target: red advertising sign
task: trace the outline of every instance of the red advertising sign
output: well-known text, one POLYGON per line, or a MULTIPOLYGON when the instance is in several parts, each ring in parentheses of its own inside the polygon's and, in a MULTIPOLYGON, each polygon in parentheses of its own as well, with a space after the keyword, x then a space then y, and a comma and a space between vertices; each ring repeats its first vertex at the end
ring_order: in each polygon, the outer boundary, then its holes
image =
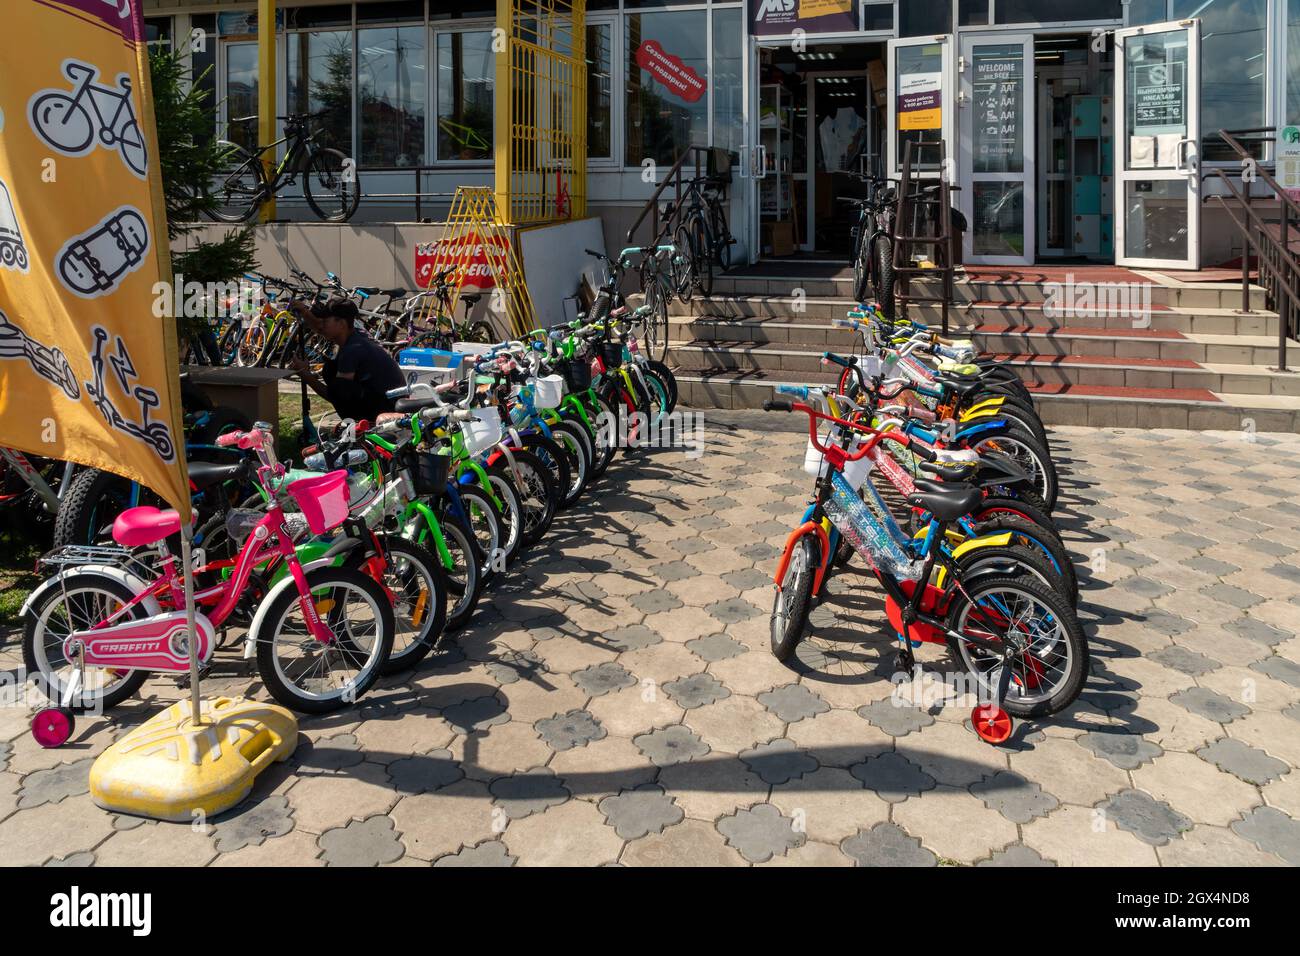
POLYGON ((652 78, 684 101, 692 103, 699 101, 705 93, 707 82, 679 58, 664 51, 655 40, 645 40, 638 48, 635 55, 638 66, 650 73, 652 78))
MULTIPOLYGON (((444 268, 455 265, 462 273, 461 286, 483 290, 496 288, 494 273, 506 274, 508 259, 508 244, 504 237, 489 238, 486 242, 479 236, 462 239, 443 239, 428 243, 417 243, 415 249, 415 275, 417 286, 429 289, 436 274, 435 267, 444 268)), ((456 276, 450 278, 455 282, 456 276)))

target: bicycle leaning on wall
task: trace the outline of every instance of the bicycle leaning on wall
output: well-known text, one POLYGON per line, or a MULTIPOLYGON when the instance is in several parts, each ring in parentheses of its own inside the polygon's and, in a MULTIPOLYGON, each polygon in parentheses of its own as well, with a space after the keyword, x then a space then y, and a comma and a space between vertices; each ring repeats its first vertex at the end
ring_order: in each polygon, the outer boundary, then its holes
MULTIPOLYGON (((252 219, 262 205, 286 187, 296 184, 300 173, 303 199, 322 220, 336 222, 349 221, 359 205, 360 185, 354 161, 338 150, 321 146, 314 141, 316 134, 308 131, 308 123, 330 111, 276 117, 284 121, 285 136, 269 144, 259 146, 255 153, 226 139, 219 142, 227 149, 227 166, 214 185, 213 194, 221 205, 210 214, 222 222, 241 223, 252 219), (277 149, 282 144, 287 144, 284 155, 268 179, 263 162, 264 155, 277 149)), ((256 121, 256 115, 232 119, 231 124, 256 121)))

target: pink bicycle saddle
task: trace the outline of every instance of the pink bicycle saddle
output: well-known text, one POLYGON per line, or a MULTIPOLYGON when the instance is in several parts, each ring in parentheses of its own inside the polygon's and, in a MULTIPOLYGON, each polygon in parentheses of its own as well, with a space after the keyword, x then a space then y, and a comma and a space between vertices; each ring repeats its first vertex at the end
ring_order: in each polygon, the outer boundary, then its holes
POLYGON ((124 547, 140 547, 160 541, 180 530, 180 519, 177 511, 173 509, 160 510, 152 506, 137 506, 122 512, 114 522, 112 533, 114 540, 124 547))

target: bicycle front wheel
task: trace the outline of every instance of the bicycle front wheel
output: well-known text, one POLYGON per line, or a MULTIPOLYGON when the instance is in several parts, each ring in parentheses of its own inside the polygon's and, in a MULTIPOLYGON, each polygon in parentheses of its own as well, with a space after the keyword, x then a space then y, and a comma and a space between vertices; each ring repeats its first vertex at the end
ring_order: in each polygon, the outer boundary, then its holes
POLYGON ((309 627, 298 591, 292 587, 282 590, 273 600, 254 636, 259 673, 268 691, 277 702, 304 713, 329 713, 355 702, 380 676, 391 652, 395 628, 392 604, 378 582, 360 571, 344 568, 320 568, 307 574, 308 598, 330 635, 328 640, 319 640, 309 627))
POLYGON ((348 221, 359 206, 360 186, 354 163, 340 151, 332 149, 319 149, 307 161, 303 170, 303 194, 308 204, 322 220, 339 222, 348 221))
POLYGON ((694 262, 695 280, 701 296, 705 298, 711 297, 713 288, 713 240, 703 216, 697 215, 690 221, 689 226, 694 262))

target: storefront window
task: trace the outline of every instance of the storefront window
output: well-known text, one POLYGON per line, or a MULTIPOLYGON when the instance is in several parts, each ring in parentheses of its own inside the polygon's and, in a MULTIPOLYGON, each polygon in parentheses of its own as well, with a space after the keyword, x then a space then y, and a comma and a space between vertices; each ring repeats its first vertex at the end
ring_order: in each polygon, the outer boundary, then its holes
POLYGON ((1266 37, 1267 0, 1216 0, 1208 4, 1203 0, 1174 0, 1172 14, 1174 19, 1196 16, 1202 19, 1200 68, 1202 160, 1235 160, 1236 156, 1217 135, 1220 129, 1256 128, 1265 125, 1266 37))
POLYGON ((146 17, 144 21, 146 43, 151 49, 158 48, 170 51, 172 44, 172 17, 146 17))
POLYGON ((286 72, 288 101, 287 112, 292 114, 323 113, 311 121, 310 129, 316 131, 318 143, 352 155, 353 54, 351 30, 292 33, 288 35, 286 72))
POLYGON ((257 122, 233 122, 237 119, 256 115, 258 111, 258 64, 256 42, 239 42, 223 44, 225 60, 225 102, 227 125, 224 138, 252 151, 257 150, 257 122))
POLYGON ((593 159, 612 159, 612 27, 609 23, 589 24, 586 29, 587 87, 587 156, 593 159))
POLYGON ((1285 40, 1287 55, 1286 78, 1285 116, 1281 117, 1281 125, 1292 125, 1300 122, 1300 0, 1289 0, 1287 10, 1287 22, 1285 40))
POLYGON ((364 29, 358 32, 358 114, 360 125, 360 164, 372 166, 412 166, 424 164, 427 68, 423 25, 364 29))
POLYGON ((646 158, 669 167, 688 145, 707 145, 707 23, 704 9, 626 15, 624 47, 627 79, 625 164, 639 167, 646 158))
POLYGON ((713 59, 710 80, 713 109, 713 145, 732 151, 738 151, 742 144, 742 103, 743 97, 742 68, 743 12, 740 8, 718 9, 713 12, 713 59))
POLYGON ((1124 16, 1121 0, 996 0, 994 7, 996 22, 1001 24, 1069 22, 1076 21, 1119 20, 1124 16))
POLYGON ((486 161, 492 159, 493 127, 493 98, 495 74, 495 57, 491 48, 492 40, 490 31, 439 33, 437 40, 437 159, 442 160, 486 161))
POLYGON ((1167 4, 1167 0, 1131 0, 1128 9, 1127 26, 1147 25, 1164 22, 1169 19, 1167 4))
POLYGON ((908 37, 945 34, 952 32, 952 7, 951 0, 903 0, 899 4, 899 37, 908 37))

